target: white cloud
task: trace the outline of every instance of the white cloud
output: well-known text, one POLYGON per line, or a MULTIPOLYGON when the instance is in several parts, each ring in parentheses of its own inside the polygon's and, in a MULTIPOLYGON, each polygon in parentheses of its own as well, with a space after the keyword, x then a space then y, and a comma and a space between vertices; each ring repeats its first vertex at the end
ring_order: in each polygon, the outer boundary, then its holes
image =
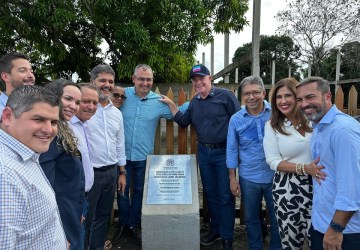
MULTIPOLYGON (((286 0, 261 0, 261 7, 260 30, 260 35, 274 35, 276 30, 279 25, 275 18, 276 14, 281 10, 285 9, 286 4, 286 0)), ((249 26, 246 26, 243 31, 237 34, 233 32, 230 35, 229 54, 230 52, 229 59, 230 63, 235 52, 237 48, 241 46, 246 43, 251 42, 252 38, 252 29, 253 5, 253 0, 249 0, 249 9, 247 13, 246 12, 246 17, 249 22, 249 26)), ((224 65, 224 34, 216 34, 214 40, 214 72, 210 72, 213 74, 218 72, 223 69, 224 65)), ((211 47, 209 43, 207 46, 199 45, 196 54, 196 60, 202 63, 202 53, 205 52, 205 64, 210 70, 210 53, 211 47)))

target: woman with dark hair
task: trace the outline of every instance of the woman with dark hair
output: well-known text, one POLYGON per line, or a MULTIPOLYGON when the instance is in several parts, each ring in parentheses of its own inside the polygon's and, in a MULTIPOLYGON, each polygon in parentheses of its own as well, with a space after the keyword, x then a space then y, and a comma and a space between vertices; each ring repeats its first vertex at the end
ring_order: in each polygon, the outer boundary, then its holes
POLYGON ((271 118, 265 125, 265 133, 263 145, 267 162, 275 172, 273 183, 273 196, 275 208, 275 214, 277 218, 283 249, 302 249, 306 236, 310 241, 309 234, 309 229, 311 225, 312 189, 312 181, 311 176, 320 183, 326 176, 321 170, 323 166, 317 166, 319 159, 312 161, 309 143, 312 131, 309 123, 301 113, 296 104, 296 85, 298 82, 292 78, 285 78, 276 83, 273 89, 271 99, 271 105, 272 109, 271 118))
POLYGON ((39 162, 55 192, 57 202, 59 209, 62 222, 67 239, 70 245, 70 249, 76 249, 81 239, 80 232, 84 198, 85 180, 80 154, 77 147, 77 140, 67 123, 78 111, 81 98, 81 92, 79 86, 71 81, 63 79, 58 79, 44 86, 55 93, 61 100, 58 128, 58 134, 50 145, 48 152, 40 155, 39 162))

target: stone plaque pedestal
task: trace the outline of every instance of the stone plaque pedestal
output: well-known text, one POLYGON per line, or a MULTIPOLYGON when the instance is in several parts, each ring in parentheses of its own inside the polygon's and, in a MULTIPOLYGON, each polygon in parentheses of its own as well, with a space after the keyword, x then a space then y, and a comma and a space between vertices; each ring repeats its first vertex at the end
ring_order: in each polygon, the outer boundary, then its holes
POLYGON ((145 250, 172 250, 200 250, 200 228, 197 171, 196 159, 195 155, 149 155, 147 161, 142 209, 142 249, 145 250), (183 166, 184 160, 191 165, 187 167, 183 166), (184 191, 191 188, 190 192, 184 191))

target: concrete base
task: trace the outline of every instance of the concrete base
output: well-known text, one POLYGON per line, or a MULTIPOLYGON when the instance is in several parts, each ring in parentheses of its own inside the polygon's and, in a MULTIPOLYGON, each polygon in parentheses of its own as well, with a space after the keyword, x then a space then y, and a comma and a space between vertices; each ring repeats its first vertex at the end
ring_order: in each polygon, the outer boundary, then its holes
POLYGON ((142 210, 142 250, 157 250, 161 249, 172 250, 200 250, 200 226, 199 203, 198 192, 197 171, 197 167, 195 155, 191 155, 190 160, 191 168, 192 204, 186 205, 147 205, 147 193, 149 170, 149 164, 150 160, 148 155, 146 174, 145 177, 144 192, 142 210))

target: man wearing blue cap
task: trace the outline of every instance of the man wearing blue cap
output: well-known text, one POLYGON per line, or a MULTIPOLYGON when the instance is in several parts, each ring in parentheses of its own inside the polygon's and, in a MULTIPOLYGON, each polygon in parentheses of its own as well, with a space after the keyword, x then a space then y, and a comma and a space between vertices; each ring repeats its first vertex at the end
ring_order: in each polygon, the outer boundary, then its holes
POLYGON ((226 154, 227 134, 229 122, 232 115, 241 109, 240 103, 232 92, 226 89, 218 88, 211 84, 211 80, 210 71, 202 64, 193 66, 190 72, 190 78, 197 95, 191 100, 188 108, 185 113, 181 112, 171 100, 165 96, 161 101, 168 104, 174 116, 174 121, 178 123, 180 127, 185 127, 192 123, 195 128, 198 141, 198 160, 205 198, 206 198, 211 219, 211 229, 206 235, 202 236, 200 241, 202 245, 210 245, 219 239, 223 239, 223 249, 232 249, 233 234, 235 213, 234 199, 231 193, 230 188, 228 172, 226 164, 226 154))

